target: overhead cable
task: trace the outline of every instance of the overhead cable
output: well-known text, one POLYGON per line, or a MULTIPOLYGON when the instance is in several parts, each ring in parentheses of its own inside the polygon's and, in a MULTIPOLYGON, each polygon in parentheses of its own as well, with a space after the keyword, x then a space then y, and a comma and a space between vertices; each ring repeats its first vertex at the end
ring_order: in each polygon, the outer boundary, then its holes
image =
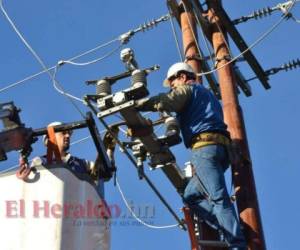
MULTIPOLYGON (((7 86, 0 89, 0 93, 5 91, 18 85, 34 78, 42 74, 52 70, 55 69, 56 65, 53 66, 48 68, 32 75, 25 78, 14 83, 7 85, 7 86)), ((119 41, 118 39, 114 39, 106 43, 100 45, 83 53, 73 57, 65 61, 71 61, 71 62, 79 58, 89 54, 109 45, 114 42, 119 41)))
POLYGON ((174 24, 173 19, 171 15, 171 11, 169 5, 168 7, 170 18, 170 22, 172 30, 173 35, 175 42, 176 46, 180 59, 181 63, 183 60, 183 58, 179 44, 179 42, 177 36, 176 30, 174 24))
POLYGON ((112 55, 120 49, 123 45, 124 44, 120 44, 120 45, 116 47, 116 48, 111 51, 107 53, 103 56, 99 58, 86 62, 81 63, 77 62, 74 62, 74 58, 73 60, 62 60, 57 63, 60 67, 61 66, 65 64, 70 64, 76 66, 86 66, 92 64, 93 64, 100 61, 105 59, 112 55))
MULTIPOLYGON (((193 12, 197 22, 200 28, 201 33, 202 37, 202 38, 204 41, 206 49, 209 54, 209 59, 213 62, 214 52, 213 54, 210 48, 207 40, 205 35, 200 21, 193 8, 193 12)), ((204 57, 205 60, 208 59, 208 58, 204 57)))
MULTIPOLYGON (((73 100, 79 101, 79 102, 83 103, 83 100, 71 94, 66 92, 62 86, 58 81, 56 78, 57 71, 59 66, 63 65, 65 63, 70 63, 75 64, 77 63, 73 62, 71 61, 80 57, 76 56, 71 59, 67 61, 60 61, 57 65, 53 66, 55 67, 47 68, 45 64, 39 56, 33 49, 26 40, 17 28, 13 22, 8 15, 3 6, 2 1, 3 0, 0 0, 0 6, 2 11, 12 27, 17 34, 21 40, 37 60, 42 67, 43 68, 44 68, 43 72, 46 72, 49 76, 53 84, 54 89, 61 94, 67 97, 75 108, 80 114, 84 119, 85 116, 78 106, 73 100), (53 74, 48 70, 50 69, 54 69, 53 74)), ((93 61, 88 62, 82 64, 78 63, 76 64, 78 65, 83 66, 84 64, 88 65, 104 59, 111 55, 117 51, 122 47, 122 44, 116 48, 103 56, 93 61)), ((87 52, 81 54, 80 56, 82 56, 95 50, 96 49, 92 49, 87 52)), ((105 46, 106 46, 111 43, 111 41, 101 46, 98 46, 98 48, 105 46)), ((122 132, 124 132, 123 129, 122 132)))
MULTIPOLYGON (((239 58, 241 57, 246 53, 257 45, 263 40, 270 34, 283 22, 293 6, 295 5, 291 5, 287 13, 282 16, 275 24, 258 38, 255 42, 242 52, 238 55, 236 56, 226 63, 219 67, 210 71, 199 73, 196 75, 201 76, 211 74, 221 69, 234 62, 239 58)), ((292 1, 295 2, 296 0, 292 1)))
MULTIPOLYGON (((59 85, 60 90, 65 93, 62 86, 56 81, 52 74, 47 68, 44 62, 29 44, 24 37, 17 28, 14 23, 10 18, 3 6, 2 2, 4 1, 0 0, 0 7, 6 18, 10 24, 13 29, 24 44, 31 53, 49 76, 52 81, 56 83, 56 85, 59 85)), ((66 94, 72 104, 75 108, 80 114, 83 118, 85 117, 81 110, 80 109, 73 100, 72 98, 73 97, 66 94)))
POLYGON ((82 99, 71 94, 66 92, 61 86, 56 78, 58 69, 58 65, 57 65, 54 70, 54 72, 52 76, 52 83, 55 90, 59 93, 67 97, 68 98, 75 100, 76 100, 83 103, 84 101, 82 99))
MULTIPOLYGON (((56 78, 58 69, 58 65, 57 64, 54 70, 52 81, 53 86, 56 91, 61 94, 67 97, 68 98, 79 101, 80 102, 84 103, 84 100, 71 94, 67 92, 63 89, 61 88, 61 84, 59 84, 58 80, 56 78)), ((119 126, 120 131, 127 135, 127 132, 123 129, 120 127, 119 126)), ((117 114, 112 115, 122 120, 122 117, 117 114)))
MULTIPOLYGON (((274 67, 265 71, 265 75, 268 76, 276 74, 282 71, 286 71, 293 70, 297 68, 300 68, 300 59, 294 59, 296 60, 292 60, 287 63, 285 63, 282 65, 278 67, 274 67)), ((258 78, 255 76, 247 80, 247 82, 251 81, 258 78)))
MULTIPOLYGON (((190 19, 189 15, 187 15, 187 18, 189 26, 191 30, 191 32, 193 36, 194 42, 195 40, 196 47, 198 51, 198 55, 200 56, 200 59, 202 59, 202 55, 199 44, 198 43, 196 35, 194 31, 192 23, 190 19)), ((184 9, 187 14, 188 12, 187 8, 184 2, 182 2, 183 4, 184 9)))
MULTIPOLYGON (((232 20, 232 23, 236 25, 237 24, 243 23, 249 21, 247 20, 262 18, 270 15, 275 11, 280 11, 285 15, 293 5, 299 2, 300 2, 300 0, 295 0, 297 1, 289 1, 282 3, 280 3, 273 7, 266 7, 255 11, 249 15, 247 16, 243 16, 234 20, 232 20)), ((293 20, 297 22, 298 21, 297 19, 293 17, 292 13, 288 13, 288 14, 286 17, 287 19, 292 18, 293 20)))
MULTIPOLYGON (((164 15, 159 18, 150 21, 139 26, 138 28, 134 29, 122 34, 116 38, 114 39, 89 50, 73 57, 65 61, 72 61, 96 51, 111 44, 118 41, 123 45, 127 43, 128 43, 132 36, 139 32, 143 32, 150 29, 154 27, 161 22, 165 22, 165 21, 169 20, 170 16, 169 14, 165 15, 164 15)), ((52 70, 55 69, 56 65, 54 65, 39 72, 27 77, 23 79, 8 85, 0 89, 0 93, 17 86, 20 84, 32 79, 42 74, 52 70)), ((2 5, 2 0, 1 0, 0 5, 1 9, 5 16, 9 19, 9 18, 4 9, 2 5)))
MULTIPOLYGON (((215 23, 219 32, 220 32, 223 39, 226 47, 228 51, 231 58, 233 57, 233 54, 232 53, 226 37, 225 36, 225 35, 219 24, 220 23, 216 20, 216 16, 214 15, 215 23)), ((214 11, 215 10, 211 10, 213 11, 213 14, 215 14, 214 11)))
MULTIPOLYGON (((5 16, 15 31, 22 41, 41 65, 46 73, 48 74, 52 81, 54 89, 57 91, 61 94, 67 97, 72 104, 84 119, 85 116, 80 109, 76 104, 74 101, 75 100, 79 101, 83 103, 82 99, 70 94, 65 91, 60 83, 55 78, 59 64, 54 67, 54 72, 53 74, 49 71, 44 63, 41 59, 28 43, 23 36, 16 27, 15 25, 9 17, 2 5, 2 0, 0 0, 0 5, 1 9, 5 15, 5 16)), ((152 27, 163 21, 167 21, 170 17, 169 15, 164 15, 164 16, 141 25, 137 28, 126 33, 122 35, 121 35, 119 39, 122 40, 122 44, 128 42, 131 36, 138 32, 144 31, 151 28, 152 27)), ((119 49, 122 45, 119 46, 114 50, 105 55, 104 58, 110 55, 119 49)), ((91 63, 95 63, 93 62, 89 62, 89 64, 91 63)), ((73 60, 69 60, 67 61, 71 61, 73 60)))
POLYGON ((181 225, 179 224, 174 224, 170 225, 158 226, 152 225, 147 223, 138 217, 130 206, 122 190, 117 178, 116 179, 116 185, 123 201, 126 207, 133 217, 139 222, 143 225, 149 228, 154 229, 167 229, 171 228, 178 227, 181 225))
MULTIPOLYGON (((295 18, 293 14, 290 18, 297 23, 300 24, 300 19, 295 18)), ((299 0, 299 1, 300 1, 300 0, 299 0)))

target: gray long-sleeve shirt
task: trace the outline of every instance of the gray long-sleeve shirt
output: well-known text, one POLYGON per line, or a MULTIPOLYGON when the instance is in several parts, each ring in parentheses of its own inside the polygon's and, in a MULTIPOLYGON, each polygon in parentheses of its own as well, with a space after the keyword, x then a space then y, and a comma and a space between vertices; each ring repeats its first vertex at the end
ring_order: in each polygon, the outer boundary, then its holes
POLYGON ((138 109, 141 111, 163 111, 180 113, 185 107, 190 99, 192 95, 192 87, 188 85, 181 85, 174 89, 172 90, 168 93, 161 93, 156 96, 154 96, 150 98, 139 106, 138 109))
POLYGON ((186 147, 191 147, 191 142, 193 137, 201 133, 211 131, 218 131, 222 133, 226 133, 226 126, 223 121, 223 115, 222 108, 218 100, 211 92, 201 85, 195 84, 191 85, 183 85, 178 87, 167 94, 160 94, 149 99, 140 105, 141 108, 138 107, 139 110, 177 112, 177 117, 186 147))

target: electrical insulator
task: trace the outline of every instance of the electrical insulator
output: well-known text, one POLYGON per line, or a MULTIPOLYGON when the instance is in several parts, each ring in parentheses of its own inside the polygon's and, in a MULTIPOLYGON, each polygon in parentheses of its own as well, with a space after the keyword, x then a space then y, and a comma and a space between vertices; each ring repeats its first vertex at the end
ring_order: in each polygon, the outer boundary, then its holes
POLYGON ((137 69, 132 72, 132 76, 131 81, 132 86, 137 85, 135 84, 141 83, 145 85, 146 87, 147 85, 147 83, 146 74, 144 70, 141 70, 137 69))
POLYGON ((102 97, 104 97, 111 94, 111 87, 110 82, 104 79, 97 81, 96 86, 96 94, 102 97))

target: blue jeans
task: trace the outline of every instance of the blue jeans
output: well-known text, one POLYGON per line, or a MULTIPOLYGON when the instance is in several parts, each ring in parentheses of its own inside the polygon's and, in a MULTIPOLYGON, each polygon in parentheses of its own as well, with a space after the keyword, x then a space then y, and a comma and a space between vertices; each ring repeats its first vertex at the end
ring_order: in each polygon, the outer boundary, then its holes
MULTIPOLYGON (((228 168, 228 157, 226 148, 221 145, 209 145, 192 150, 192 157, 191 161, 195 169, 195 175, 190 180, 186 188, 185 189, 183 198, 185 203, 189 206, 192 211, 211 226, 222 231, 226 241, 231 245, 236 245, 245 246, 245 240, 240 228, 239 222, 232 203, 231 202, 226 187, 224 175, 224 171, 228 168)), ((247 249, 242 247, 240 248, 233 248, 236 249, 247 249)))

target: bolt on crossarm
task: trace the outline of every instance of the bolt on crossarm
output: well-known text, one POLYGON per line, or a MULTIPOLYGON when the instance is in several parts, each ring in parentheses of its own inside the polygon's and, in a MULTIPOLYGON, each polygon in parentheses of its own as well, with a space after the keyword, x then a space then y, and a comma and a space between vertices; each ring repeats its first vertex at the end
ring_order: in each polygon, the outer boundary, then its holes
POLYGON ((222 66, 227 63, 226 57, 229 53, 228 45, 226 35, 217 15, 221 1, 215 0, 211 0, 207 2, 209 10, 209 19, 212 23, 212 31, 210 41, 211 39, 215 52, 216 58, 220 58, 216 68, 220 68, 217 72, 218 74, 222 100, 225 123, 227 124, 238 158, 235 164, 232 164, 232 170, 233 178, 236 190, 237 205, 240 215, 240 221, 244 228, 244 232, 249 250, 264 250, 266 249, 258 203, 254 178, 248 145, 246 131, 242 112, 237 95, 237 89, 231 65, 222 66))

